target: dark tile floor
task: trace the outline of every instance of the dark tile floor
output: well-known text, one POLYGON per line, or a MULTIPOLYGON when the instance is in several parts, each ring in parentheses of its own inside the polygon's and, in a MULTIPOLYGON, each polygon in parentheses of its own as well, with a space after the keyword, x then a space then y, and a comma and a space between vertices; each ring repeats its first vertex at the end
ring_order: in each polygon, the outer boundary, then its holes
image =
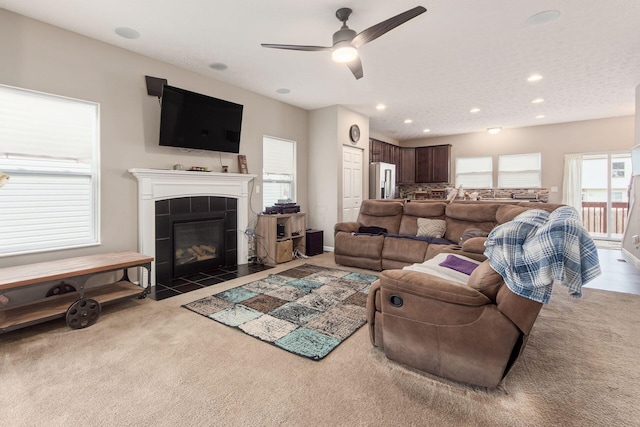
POLYGON ((584 286, 586 287, 640 295, 640 269, 630 260, 626 260, 620 249, 605 249, 599 248, 598 253, 602 274, 584 286))
POLYGON ((169 283, 158 283, 152 289, 149 298, 156 300, 160 300, 192 291, 258 272, 273 268, 268 266, 259 264, 245 264, 241 265, 216 269, 193 274, 186 276, 174 279, 169 283))

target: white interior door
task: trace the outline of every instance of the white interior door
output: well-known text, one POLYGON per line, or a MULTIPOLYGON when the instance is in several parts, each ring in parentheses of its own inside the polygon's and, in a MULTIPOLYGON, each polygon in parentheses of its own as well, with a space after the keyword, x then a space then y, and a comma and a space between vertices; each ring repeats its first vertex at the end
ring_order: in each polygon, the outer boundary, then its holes
POLYGON ((346 222, 356 221, 362 201, 363 188, 363 150, 356 148, 347 146, 343 146, 343 184, 342 217, 341 221, 346 222))

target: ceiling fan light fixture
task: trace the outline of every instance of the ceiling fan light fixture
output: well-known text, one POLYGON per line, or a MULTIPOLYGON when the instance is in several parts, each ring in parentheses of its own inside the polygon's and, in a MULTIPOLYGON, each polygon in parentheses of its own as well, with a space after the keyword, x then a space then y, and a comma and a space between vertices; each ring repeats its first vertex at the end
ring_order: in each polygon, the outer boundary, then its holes
POLYGON ((349 44, 345 44, 335 48, 332 53, 332 58, 334 62, 341 63, 346 63, 350 62, 354 60, 358 57, 358 53, 356 48, 355 48, 349 44))
POLYGON ((342 24, 341 28, 332 35, 333 42, 331 47, 327 46, 300 45, 282 44, 268 44, 262 43, 261 47, 299 51, 332 51, 332 58, 334 62, 341 63, 345 63, 355 78, 360 80, 363 76, 363 67, 358 55, 357 49, 363 45, 370 42, 423 13, 427 11, 423 6, 418 6, 399 14, 378 23, 358 33, 348 27, 347 22, 352 12, 350 8, 343 7, 337 10, 335 16, 342 24))

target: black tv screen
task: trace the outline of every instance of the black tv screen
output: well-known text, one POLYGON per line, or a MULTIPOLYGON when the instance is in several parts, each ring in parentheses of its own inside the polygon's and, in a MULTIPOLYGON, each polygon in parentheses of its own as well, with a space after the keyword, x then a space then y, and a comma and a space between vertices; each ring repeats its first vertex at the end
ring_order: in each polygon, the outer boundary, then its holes
POLYGON ((223 152, 239 153, 243 106, 238 104, 170 86, 165 84, 162 94, 160 130, 160 145, 186 148, 191 149, 199 149, 223 152))

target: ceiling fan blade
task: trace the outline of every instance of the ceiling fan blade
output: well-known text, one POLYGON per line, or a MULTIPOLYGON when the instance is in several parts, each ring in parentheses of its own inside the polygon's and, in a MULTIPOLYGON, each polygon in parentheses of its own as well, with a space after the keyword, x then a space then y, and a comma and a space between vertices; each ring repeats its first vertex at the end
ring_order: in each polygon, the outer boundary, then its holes
POLYGON ((333 49, 330 47, 316 46, 296 45, 274 44, 261 44, 262 47, 271 48, 290 50, 303 51, 325 51, 333 49))
POLYGON ((356 79, 359 79, 363 77, 363 70, 361 61, 359 57, 356 57, 353 61, 346 63, 356 79))
POLYGON ((364 30, 354 37, 351 43, 354 47, 358 48, 364 44, 372 41, 400 25, 412 19, 425 12, 427 9, 421 6, 418 6, 379 23, 369 28, 364 30))

